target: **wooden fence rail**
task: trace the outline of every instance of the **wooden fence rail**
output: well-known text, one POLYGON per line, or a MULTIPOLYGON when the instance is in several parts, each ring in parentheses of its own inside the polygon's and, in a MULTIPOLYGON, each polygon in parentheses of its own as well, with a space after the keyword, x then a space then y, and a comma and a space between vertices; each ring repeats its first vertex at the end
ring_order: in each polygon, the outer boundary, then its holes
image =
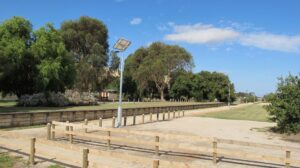
MULTIPOLYGON (((14 112, 0 113, 0 128, 8 127, 23 126, 36 125, 41 124, 45 124, 52 121, 71 121, 69 122, 81 121, 85 119, 91 120, 111 118, 116 115, 118 109, 104 109, 100 110, 90 110, 68 111, 62 111, 40 112, 14 112)), ((151 107, 129 108, 123 108, 123 116, 133 116, 133 114, 137 115, 146 114, 156 114, 171 111, 186 110, 206 108, 217 107, 226 105, 224 103, 194 103, 196 104, 182 105, 174 105, 158 107, 151 107)))
MULTIPOLYGON (((158 158, 154 158, 150 157, 131 154, 112 151, 104 151, 96 149, 91 148, 87 148, 83 146, 71 144, 66 144, 41 138, 32 138, 26 135, 22 135, 12 134, 8 132, 0 132, 0 135, 16 139, 20 141, 26 141, 30 142, 30 148, 25 148, 25 149, 29 155, 29 159, 32 160, 31 164, 35 164, 35 157, 39 156, 59 159, 56 161, 65 161, 68 163, 72 163, 77 166, 81 165, 81 167, 85 168, 92 167, 111 168, 115 168, 112 165, 105 163, 95 161, 95 160, 91 161, 88 156, 92 155, 98 157, 107 157, 119 160, 123 162, 130 162, 128 163, 134 162, 146 166, 160 168, 207 168, 206 166, 193 164, 188 164, 184 162, 171 161, 158 158), (71 151, 75 154, 70 156, 62 154, 59 149, 58 152, 50 152, 46 150, 41 148, 43 146, 51 147, 64 149, 65 150, 71 151), (82 154, 82 161, 74 159, 74 155, 79 155, 77 154, 82 154), (159 165, 156 163, 159 162, 159 165)), ((16 148, 20 151, 23 147, 17 143, 13 144, 0 141, 0 145, 4 145, 9 148, 16 148)))
POLYGON ((69 134, 80 137, 87 138, 91 138, 103 140, 108 140, 115 144, 118 142, 130 144, 141 145, 144 147, 148 147, 154 150, 155 155, 159 155, 159 150, 163 149, 167 149, 173 151, 187 151, 192 152, 198 154, 207 154, 211 155, 214 163, 217 163, 217 159, 222 156, 233 158, 239 158, 251 160, 259 161, 263 160, 272 163, 283 164, 287 167, 291 165, 300 165, 300 160, 292 159, 290 157, 292 151, 296 153, 300 151, 300 148, 297 148, 289 146, 272 145, 268 144, 262 144, 258 143, 224 139, 216 138, 211 138, 196 136, 159 133, 147 131, 141 131, 129 130, 110 128, 102 128, 94 125, 90 125, 76 124, 60 122, 53 121, 51 125, 67 126, 71 126, 77 129, 84 129, 89 128, 90 130, 107 131, 114 133, 120 133, 128 135, 132 135, 149 136, 155 138, 155 141, 141 140, 143 139, 135 140, 122 138, 110 136, 105 136, 97 134, 66 131, 52 130, 52 132, 58 132, 62 134, 62 135, 69 134), (276 156, 264 155, 257 153, 250 152, 236 151, 233 149, 218 148, 218 144, 224 144, 251 147, 258 149, 263 149, 280 150, 287 157, 280 157, 276 156), (208 144, 212 144, 212 147, 205 147, 185 145, 180 143, 173 143, 169 141, 175 139, 185 139, 192 140, 198 142, 207 142, 208 144), (160 141, 160 138, 165 138, 165 142, 160 141))

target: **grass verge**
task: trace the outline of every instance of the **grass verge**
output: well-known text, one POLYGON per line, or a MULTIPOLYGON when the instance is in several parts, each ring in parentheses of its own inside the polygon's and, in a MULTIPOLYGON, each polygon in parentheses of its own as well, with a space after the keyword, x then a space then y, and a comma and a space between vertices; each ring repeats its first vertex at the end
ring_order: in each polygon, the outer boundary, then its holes
POLYGON ((9 153, 3 152, 5 153, 0 153, 0 168, 8 168, 23 167, 27 167, 26 161, 23 160, 22 157, 16 156, 11 156, 7 154, 9 153))
POLYGON ((223 119, 242 120, 258 121, 267 122, 271 122, 269 119, 269 115, 267 111, 264 108, 262 104, 253 104, 251 105, 242 107, 228 110, 222 111, 221 112, 207 113, 199 116, 204 117, 206 117, 223 119))

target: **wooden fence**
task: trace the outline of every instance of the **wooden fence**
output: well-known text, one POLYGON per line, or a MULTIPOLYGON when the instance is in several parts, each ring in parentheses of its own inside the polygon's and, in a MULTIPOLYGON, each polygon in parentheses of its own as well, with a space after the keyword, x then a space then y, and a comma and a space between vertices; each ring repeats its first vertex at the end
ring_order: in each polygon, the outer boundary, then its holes
POLYGON ((173 134, 160 133, 147 131, 139 131, 123 129, 105 128, 94 125, 77 124, 60 122, 53 121, 51 128, 48 124, 48 139, 55 139, 55 133, 59 133, 61 135, 67 135, 71 144, 72 144, 74 136, 91 140, 92 139, 100 140, 106 143, 108 149, 110 149, 112 144, 129 145, 140 145, 147 149, 153 149, 153 154, 159 157, 161 149, 174 152, 187 151, 196 154, 203 154, 211 156, 213 163, 217 163, 221 157, 240 159, 251 161, 255 161, 285 165, 286 167, 295 166, 300 166, 300 160, 291 158, 291 154, 300 154, 300 148, 297 148, 289 146, 285 146, 266 144, 225 139, 196 136, 173 134), (196 142, 205 142, 212 145, 197 146, 185 145, 182 143, 174 142, 179 139, 192 140, 194 144, 196 142), (143 137, 148 136, 153 138, 153 141, 142 139, 130 139, 129 135, 133 136, 137 136, 139 135, 143 137), (272 154, 259 154, 261 153, 256 151, 268 149, 272 150, 272 154), (240 147, 255 148, 255 152, 242 151, 240 147), (96 129, 97 130, 108 134, 101 134, 94 134, 96 129), (113 136, 115 133, 124 134, 124 137, 113 136), (92 131, 93 133, 80 132, 81 129, 87 129, 87 132, 92 131), (61 126, 67 129, 55 129, 55 126, 61 126), (222 144, 227 145, 227 148, 222 148, 218 146, 222 144), (280 154, 285 157, 271 155, 275 153, 280 154), (232 147, 232 145, 241 146, 236 149, 232 147), (163 137, 164 141, 160 141, 163 137), (278 150, 277 153, 273 151, 278 150))
MULTIPOLYGON (((104 119, 107 118, 111 118, 116 115, 118 109, 104 109, 102 110, 91 110, 69 111, 62 111, 40 112, 18 112, 0 113, 0 128, 8 127, 23 126, 46 124, 52 121, 68 121, 72 122, 77 121, 81 121, 85 119, 92 120, 98 119, 100 117, 104 119)), ((165 112, 170 111, 187 110, 196 109, 216 107, 226 105, 223 103, 200 103, 196 104, 188 105, 172 106, 152 107, 130 108, 123 108, 123 116, 129 116, 154 113, 153 114, 165 112)))
POLYGON ((0 140, 0 145, 5 144, 5 147, 10 148, 17 149, 29 155, 28 160, 29 164, 33 165, 37 163, 36 157, 39 157, 55 159, 52 161, 57 161, 66 164, 71 164, 75 166, 79 166, 83 168, 93 167, 98 168, 115 168, 112 164, 105 163, 89 159, 89 156, 96 156, 97 158, 101 158, 106 157, 118 160, 122 162, 127 162, 129 163, 134 162, 141 165, 149 167, 158 168, 208 168, 205 166, 200 165, 192 164, 194 165, 187 164, 183 162, 174 161, 170 161, 158 158, 150 158, 145 156, 141 156, 132 154, 116 152, 111 150, 105 151, 95 149, 91 148, 89 149, 85 147, 78 145, 70 144, 66 144, 56 141, 51 141, 41 138, 33 138, 26 136, 22 135, 12 134, 8 132, 1 132, 0 135, 4 135, 11 138, 17 139, 21 141, 27 141, 29 145, 25 147, 16 143, 15 144, 2 142, 0 140), (42 146, 50 148, 58 148, 70 151, 74 154, 70 156, 65 155, 65 153, 61 153, 59 149, 57 152, 50 152, 44 148, 42 150, 42 146), (74 157, 78 157, 78 155, 82 155, 80 160, 74 159, 74 157))

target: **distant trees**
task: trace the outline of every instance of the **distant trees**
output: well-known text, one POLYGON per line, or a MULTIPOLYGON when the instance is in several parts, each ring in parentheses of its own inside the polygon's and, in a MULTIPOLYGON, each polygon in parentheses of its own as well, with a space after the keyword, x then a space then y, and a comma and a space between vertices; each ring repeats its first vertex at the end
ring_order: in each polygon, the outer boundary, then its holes
MULTIPOLYGON (((105 25, 100 21, 96 19, 84 16, 76 20, 72 20, 63 22, 59 30, 55 29, 53 25, 47 24, 33 32, 31 23, 27 20, 21 17, 14 17, 0 24, 0 92, 6 94, 11 93, 15 94, 19 97, 25 94, 32 94, 44 92, 48 96, 48 92, 63 92, 68 88, 74 89, 78 91, 100 91, 104 89, 118 89, 119 85, 119 68, 120 60, 115 52, 109 52, 108 37, 108 31, 105 25)), ((170 45, 159 42, 154 42, 148 47, 142 47, 138 49, 126 59, 125 65, 124 82, 124 92, 127 97, 132 99, 145 98, 158 98, 162 100, 169 99, 183 99, 188 100, 193 99, 199 101, 227 101, 229 88, 231 88, 231 100, 235 100, 234 87, 227 76, 221 73, 204 71, 196 74, 191 73, 193 65, 192 55, 182 47, 175 45, 170 45)))
POLYGON ((227 102, 229 97, 229 86, 230 88, 230 100, 231 102, 235 100, 235 95, 234 86, 226 75, 222 73, 214 72, 203 71, 196 74, 192 74, 191 72, 182 74, 176 78, 171 88, 171 94, 174 98, 178 99, 182 98, 187 99, 193 98, 198 101, 216 101, 214 100, 220 101, 227 102))
POLYGON ((270 102, 272 101, 270 100, 272 100, 275 95, 276 97, 276 94, 274 93, 269 93, 263 96, 263 101, 270 102))
MULTIPOLYGON (((80 91, 91 91, 100 90, 104 88, 103 81, 108 75, 108 63, 109 59, 108 52, 108 31, 105 25, 100 21, 96 19, 84 16, 83 16, 76 20, 66 21, 62 23, 61 28, 61 32, 67 49, 75 61, 76 70, 78 75, 77 74, 76 82, 74 87, 80 91)), ((115 68, 119 65, 115 61, 112 66, 115 68)))
POLYGON ((285 78, 279 78, 279 82, 277 87, 277 91, 271 96, 269 98, 270 106, 269 104, 266 108, 269 112, 271 116, 271 120, 275 121, 277 123, 277 127, 280 132, 285 133, 299 133, 300 131, 300 77, 298 76, 294 76, 290 74, 290 75, 285 78))
POLYGON ((216 100, 224 102, 231 101, 232 103, 235 99, 235 91, 234 86, 229 79, 228 76, 222 73, 214 72, 203 71, 195 75, 194 81, 195 85, 192 91, 194 95, 194 98, 199 101, 206 101, 204 100, 212 101, 216 100), (230 91, 230 100, 229 97, 229 89, 230 91))
POLYGON ((192 56, 184 48, 174 45, 169 45, 158 42, 154 42, 149 47, 145 48, 139 48, 136 52, 129 56, 129 61, 126 66, 133 70, 131 70, 126 72, 131 72, 132 79, 136 81, 139 90, 141 91, 154 84, 159 93, 161 100, 165 100, 164 92, 166 88, 170 86, 171 73, 178 69, 189 69, 193 66, 192 60, 192 56))
POLYGON ((180 71, 182 72, 176 72, 179 73, 176 77, 174 74, 174 78, 171 85, 170 92, 170 96, 175 99, 181 99, 188 100, 194 97, 193 89, 195 88, 195 83, 194 78, 195 80, 195 75, 191 72, 184 72, 180 71))
POLYGON ((69 56, 60 33, 50 24, 47 25, 34 32, 33 32, 31 23, 27 20, 21 17, 14 17, 3 22, 0 26, 0 90, 5 94, 11 93, 15 94, 19 97, 24 94, 31 94, 39 92, 55 91, 53 92, 64 91, 66 87, 72 86, 75 75, 74 65, 72 60, 69 56))
POLYGON ((245 103, 253 102, 257 101, 257 97, 254 92, 237 92, 236 94, 237 100, 238 98, 240 102, 245 103))

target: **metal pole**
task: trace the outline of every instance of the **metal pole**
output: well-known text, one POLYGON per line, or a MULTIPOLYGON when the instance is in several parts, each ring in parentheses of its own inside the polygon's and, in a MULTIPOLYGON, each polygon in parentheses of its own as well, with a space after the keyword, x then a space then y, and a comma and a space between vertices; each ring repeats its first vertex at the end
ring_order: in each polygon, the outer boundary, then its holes
POLYGON ((228 97, 228 106, 230 106, 230 82, 228 85, 229 90, 228 97))
POLYGON ((120 65, 120 81, 119 96, 119 103, 117 117, 117 126, 115 127, 119 127, 117 128, 121 127, 122 123, 122 92, 123 76, 123 68, 124 64, 123 63, 124 59, 122 54, 120 65))

